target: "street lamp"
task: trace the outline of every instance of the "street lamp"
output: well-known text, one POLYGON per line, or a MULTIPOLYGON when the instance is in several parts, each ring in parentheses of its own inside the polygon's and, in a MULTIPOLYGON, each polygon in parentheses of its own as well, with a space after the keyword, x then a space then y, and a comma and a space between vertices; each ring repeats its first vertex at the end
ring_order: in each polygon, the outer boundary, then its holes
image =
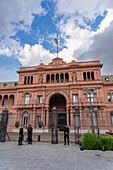
POLYGON ((57 110, 55 106, 54 106, 52 110, 52 136, 51 143, 53 144, 57 144, 58 142, 58 123, 57 110))
POLYGON ((93 114, 92 107, 92 100, 94 102, 95 97, 96 93, 96 89, 95 88, 91 89, 92 88, 87 88, 87 91, 84 87, 83 92, 83 93, 86 99, 87 98, 88 100, 88 101, 90 104, 89 112, 91 116, 91 121, 92 133, 95 133, 94 128, 93 114), (86 96, 87 93, 87 97, 86 96))
POLYGON ((79 131, 80 127, 80 116, 79 107, 77 106, 76 105, 75 110, 74 121, 75 135, 75 143, 78 144, 80 143, 79 139, 81 135, 80 135, 79 131), (76 140, 77 139, 79 140, 76 140))

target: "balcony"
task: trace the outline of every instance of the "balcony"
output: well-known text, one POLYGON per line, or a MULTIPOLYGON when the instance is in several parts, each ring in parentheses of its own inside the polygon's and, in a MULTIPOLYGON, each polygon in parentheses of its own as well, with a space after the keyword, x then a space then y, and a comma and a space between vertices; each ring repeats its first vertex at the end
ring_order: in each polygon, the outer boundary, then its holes
POLYGON ((19 109, 27 109, 40 108, 44 105, 42 104, 17 104, 16 108, 19 109))

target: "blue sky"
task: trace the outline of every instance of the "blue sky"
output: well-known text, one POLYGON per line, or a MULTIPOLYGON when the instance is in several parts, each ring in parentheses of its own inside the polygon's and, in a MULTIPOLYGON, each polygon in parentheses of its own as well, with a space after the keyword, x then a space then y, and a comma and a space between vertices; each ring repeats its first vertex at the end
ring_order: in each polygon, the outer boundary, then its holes
POLYGON ((58 33, 59 39, 59 52, 58 56, 62 58, 67 62, 71 62, 72 60, 76 60, 80 62, 84 61, 99 60, 104 65, 102 69, 102 75, 113 74, 113 70, 112 66, 113 60, 112 53, 113 55, 113 46, 112 48, 113 40, 113 0, 83 0, 69 0, 20 0, 5 0, 0 2, 0 74, 0 82, 14 81, 18 80, 18 76, 16 72, 20 67, 20 63, 24 66, 32 66, 40 64, 41 59, 44 64, 48 64, 52 59, 56 57, 56 45, 54 41, 58 33))

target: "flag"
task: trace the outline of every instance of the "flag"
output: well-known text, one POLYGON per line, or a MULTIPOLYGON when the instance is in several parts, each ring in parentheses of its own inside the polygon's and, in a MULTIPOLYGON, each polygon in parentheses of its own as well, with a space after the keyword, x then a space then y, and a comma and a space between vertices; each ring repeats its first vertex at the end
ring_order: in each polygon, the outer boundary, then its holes
POLYGON ((58 43, 58 39, 54 39, 55 43, 57 44, 58 43))

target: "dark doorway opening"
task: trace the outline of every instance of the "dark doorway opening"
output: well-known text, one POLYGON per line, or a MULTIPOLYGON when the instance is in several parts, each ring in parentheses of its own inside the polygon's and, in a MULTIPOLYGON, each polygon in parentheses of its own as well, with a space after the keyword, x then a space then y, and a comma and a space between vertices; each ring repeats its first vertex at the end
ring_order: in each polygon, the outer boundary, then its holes
POLYGON ((49 103, 50 109, 50 117, 49 115, 50 124, 51 126, 52 118, 52 110, 54 106, 55 106, 57 110, 58 122, 58 128, 59 130, 63 130, 65 125, 67 124, 66 108, 66 100, 64 96, 60 94, 56 94, 52 96, 49 103))

